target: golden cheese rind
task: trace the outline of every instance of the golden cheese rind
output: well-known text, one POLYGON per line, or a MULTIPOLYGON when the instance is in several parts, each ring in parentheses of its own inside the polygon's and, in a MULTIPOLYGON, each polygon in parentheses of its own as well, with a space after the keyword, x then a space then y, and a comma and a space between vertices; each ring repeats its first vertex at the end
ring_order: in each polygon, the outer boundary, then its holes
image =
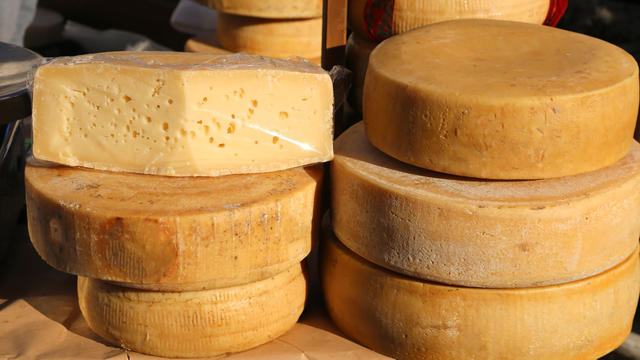
POLYGON ((78 277, 78 298, 81 311, 91 329, 112 344, 143 353, 166 357, 206 357, 247 350, 272 340, 289 330, 297 321, 304 308, 307 286, 301 265, 297 264, 283 272, 261 281, 240 286, 211 290, 184 292, 158 292, 134 289, 112 285, 102 281, 83 277, 78 277))
POLYGON ((279 172, 207 178, 162 177, 65 167, 49 167, 30 164, 26 167, 27 209, 31 241, 42 258, 53 267, 69 273, 105 280, 124 283, 128 286, 158 290, 194 290, 231 286, 261 280, 283 271, 302 260, 310 251, 316 230, 315 215, 319 210, 321 166, 297 168, 279 172))
POLYGON ((216 54, 229 54, 230 52, 222 48, 217 38, 217 33, 212 34, 195 36, 187 40, 184 47, 185 52, 203 53, 216 54))
POLYGON ((391 158, 373 147, 366 138, 363 123, 359 123, 342 134, 335 142, 336 156, 331 165, 332 219, 335 232, 344 244, 359 255, 381 266, 412 276, 445 283, 477 287, 503 288, 536 286, 566 282, 586 277, 608 269, 626 258, 636 248, 640 232, 640 144, 636 143, 625 157, 609 167, 589 173, 556 179, 517 181, 480 180, 446 175, 414 167, 391 158))
POLYGON ((638 112, 638 66, 633 57, 620 48, 595 38, 550 27, 513 22, 482 20, 460 20, 435 24, 389 39, 378 46, 371 54, 365 82, 363 109, 368 135, 373 145, 401 161, 439 172, 471 177, 497 179, 534 179, 567 176, 599 169, 617 161, 629 151, 638 112))
POLYGON ((277 58, 286 58, 292 56, 298 56, 308 59, 321 58, 322 18, 273 20, 234 15, 220 12, 218 16, 217 31, 220 44, 226 49, 233 52, 243 52, 277 58))
MULTIPOLYGON (((516 21, 530 23, 541 24, 545 21, 549 7, 549 0, 531 0, 527 1, 515 0, 467 0, 463 2, 444 0, 394 0, 393 5, 393 13, 391 21, 392 35, 400 34, 425 25, 450 20, 470 18, 481 18, 516 21)), ((363 37, 367 37, 367 26, 365 22, 365 11, 368 0, 348 0, 348 23, 352 31, 363 37)))
POLYGON ((245 54, 219 54, 160 52, 116 52, 55 59, 37 70, 34 81, 33 116, 33 153, 36 158, 70 166, 171 176, 215 176, 276 171, 331 160, 332 154, 333 84, 327 72, 301 59, 275 59, 245 54))
POLYGON ((640 268, 637 250, 623 262, 610 270, 590 278, 570 283, 545 287, 517 289, 484 289, 457 287, 417 280, 391 272, 365 261, 340 244, 332 234, 328 234, 323 244, 322 270, 325 298, 330 316, 345 334, 371 349, 398 359, 430 360, 463 359, 595 359, 614 349, 622 343, 630 332, 640 289, 640 268))
POLYGON ((322 0, 208 0, 208 6, 222 12, 259 18, 280 19, 309 18, 322 17, 322 0))
POLYGON ((369 56, 377 44, 370 41, 366 38, 361 37, 356 34, 351 34, 348 39, 345 51, 346 61, 346 65, 352 72, 352 84, 349 95, 349 103, 358 113, 362 113, 362 99, 364 82, 367 69, 369 56))

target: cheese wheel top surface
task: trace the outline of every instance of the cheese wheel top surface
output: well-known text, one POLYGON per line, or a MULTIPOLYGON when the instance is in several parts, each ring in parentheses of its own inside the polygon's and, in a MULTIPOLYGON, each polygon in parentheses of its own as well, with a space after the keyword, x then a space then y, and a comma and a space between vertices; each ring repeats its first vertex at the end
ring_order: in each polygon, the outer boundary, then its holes
POLYGON ((372 65, 390 79, 421 89, 449 93, 456 96, 480 96, 499 100, 503 98, 541 96, 568 96, 602 90, 636 78, 639 69, 632 56, 616 46, 592 37, 544 26, 510 22, 479 20, 461 20, 431 25, 419 30, 389 39, 372 54, 372 65))

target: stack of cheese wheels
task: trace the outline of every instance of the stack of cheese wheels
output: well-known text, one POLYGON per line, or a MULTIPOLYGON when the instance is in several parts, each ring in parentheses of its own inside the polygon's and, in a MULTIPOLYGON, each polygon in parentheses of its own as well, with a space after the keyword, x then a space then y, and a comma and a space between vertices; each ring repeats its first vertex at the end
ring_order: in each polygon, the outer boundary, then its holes
POLYGON ((389 37, 429 24, 456 19, 475 18, 481 18, 505 20, 542 24, 547 18, 550 11, 550 4, 556 0, 471 0, 462 2, 446 0, 348 0, 348 24, 352 32, 346 46, 347 66, 353 73, 353 82, 349 99, 349 103, 357 112, 362 113, 362 92, 369 56, 374 47, 381 41, 389 37))
POLYGON ((320 65, 322 32, 322 0, 208 0, 207 5, 211 8, 218 10, 217 33, 206 37, 199 37, 189 40, 185 47, 185 51, 206 52, 216 52, 220 51, 241 52, 266 56, 277 58, 302 57, 317 65, 320 65))
POLYGON ((327 307, 334 322, 347 334, 368 347, 399 359, 594 359, 618 347, 630 331, 640 289, 638 242, 640 234, 640 145, 632 139, 638 108, 638 66, 631 56, 615 46, 593 38, 545 26, 494 20, 457 20, 430 25, 383 41, 372 53, 364 87, 364 120, 343 133, 334 144, 336 153, 331 169, 331 226, 325 233, 322 273, 327 307))
POLYGON ((331 79, 325 71, 304 61, 277 60, 245 54, 217 55, 161 53, 107 53, 57 59, 39 68, 34 81, 33 118, 33 159, 26 169, 27 204, 30 239, 45 262, 62 271, 78 275, 78 295, 81 310, 91 328, 110 343, 140 352, 167 357, 203 357, 245 350, 280 336, 295 324, 305 305, 307 286, 301 261, 308 255, 317 232, 322 164, 333 157, 332 137, 333 95, 331 79))

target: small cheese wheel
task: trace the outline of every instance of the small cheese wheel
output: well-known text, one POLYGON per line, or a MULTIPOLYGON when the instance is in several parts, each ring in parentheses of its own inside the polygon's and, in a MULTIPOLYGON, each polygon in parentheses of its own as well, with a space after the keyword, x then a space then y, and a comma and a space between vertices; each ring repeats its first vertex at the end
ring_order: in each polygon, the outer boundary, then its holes
POLYGON ((116 286, 99 280, 82 277, 78 277, 78 298, 81 311, 91 329, 112 344, 143 353, 166 357, 203 357, 247 350, 272 340, 284 333, 294 326, 303 310, 306 297, 307 284, 300 263, 285 271, 265 280, 240 286, 210 290, 183 292, 155 292, 116 286))
POLYGON ((518 289, 484 289, 457 287, 417 280, 385 270, 358 257, 329 234, 323 243, 322 278, 328 312, 336 324, 345 334, 371 349, 398 359, 432 360, 437 359, 595 359, 614 349, 622 343, 630 332, 640 289, 640 268, 637 250, 621 264, 606 272, 584 280, 554 286, 518 289))
POLYGON ((376 43, 372 42, 353 33, 349 37, 346 46, 346 67, 352 71, 352 84, 349 96, 349 102, 357 112, 362 113, 362 97, 364 82, 370 54, 376 46, 376 43))
POLYGON ((467 0, 463 2, 446 0, 405 0, 385 1, 391 6, 380 13, 380 5, 384 1, 376 0, 349 0, 348 7, 348 23, 352 31, 363 37, 370 38, 369 33, 373 32, 378 40, 382 40, 391 36, 430 24, 449 20, 471 18, 480 18, 519 21, 528 23, 543 24, 548 14, 550 0, 467 0))
POLYGON ((27 211, 31 241, 42 258, 56 269, 74 274, 123 283, 128 286, 156 290, 194 290, 231 286, 261 280, 283 271, 302 260, 310 251, 316 230, 315 215, 319 209, 321 166, 298 168, 278 172, 217 177, 165 177, 101 171, 79 168, 37 166, 29 163, 26 170, 27 211))
POLYGON ((638 67, 633 57, 620 48, 600 40, 583 35, 545 26, 490 20, 460 20, 431 25, 387 40, 372 52, 366 77, 363 104, 367 133, 373 145, 399 160, 435 171, 471 177, 497 179, 534 179, 566 176, 595 170, 610 165, 624 156, 631 146, 638 109, 638 67))
POLYGON ((286 58, 292 56, 298 56, 309 59, 321 58, 322 24, 322 18, 274 20, 264 19, 234 15, 220 12, 218 16, 217 32, 219 41, 223 48, 233 52, 241 52, 277 58, 286 58))
POLYGON ((229 54, 230 52, 222 48, 218 40, 217 34, 213 33, 215 34, 202 35, 190 38, 186 42, 184 48, 185 52, 205 53, 214 54, 229 54))
POLYGON ((227 13, 260 18, 283 19, 306 18, 322 17, 322 0, 208 0, 209 7, 227 13))
POLYGON ((640 145, 636 142, 628 155, 612 166, 590 173, 555 179, 504 182, 455 177, 423 170, 400 162, 375 149, 366 138, 363 126, 360 122, 342 134, 335 143, 335 159, 331 166, 332 220, 335 232, 344 244, 359 255, 381 266, 412 276, 445 283, 476 287, 511 288, 561 283, 587 277, 610 268, 628 256, 637 245, 640 232, 640 145))

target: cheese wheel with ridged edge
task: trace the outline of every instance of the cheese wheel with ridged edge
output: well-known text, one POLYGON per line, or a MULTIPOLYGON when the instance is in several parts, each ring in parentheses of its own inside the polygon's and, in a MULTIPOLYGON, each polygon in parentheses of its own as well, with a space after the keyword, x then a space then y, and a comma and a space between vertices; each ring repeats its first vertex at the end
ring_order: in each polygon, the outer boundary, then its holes
POLYGON ((618 47, 594 38, 546 26, 492 20, 460 20, 435 24, 391 38, 378 46, 371 54, 365 82, 363 108, 367 134, 373 145, 401 161, 439 172, 471 177, 497 179, 533 179, 559 177, 592 171, 608 166, 623 157, 631 146, 638 109, 638 66, 633 57, 618 47))
MULTIPOLYGON (((390 31, 394 36, 425 25, 450 20, 470 18, 480 18, 519 21, 529 23, 542 24, 547 16, 550 0, 467 0, 463 2, 459 1, 439 0, 394 0, 392 14, 389 20, 391 24, 390 31)), ((373 25, 364 23, 369 14, 366 10, 367 2, 372 0, 348 0, 348 21, 350 29, 362 37, 369 38, 367 29, 373 25)))
POLYGON ((635 143, 628 155, 612 166, 590 173, 555 179, 520 181, 490 181, 444 175, 404 164, 380 152, 367 141, 362 121, 346 131, 335 142, 335 158, 331 165, 331 203, 333 227, 339 239, 358 255, 381 266, 415 277, 451 284, 478 287, 503 288, 538 286, 566 282, 586 277, 608 269, 626 258, 637 245, 640 231, 640 144, 635 143))
POLYGON ((208 0, 208 6, 219 11, 232 14, 261 18, 280 19, 313 18, 322 16, 322 0, 208 0))
POLYGON ((317 213, 319 209, 322 166, 316 166, 269 173, 237 175, 218 177, 166 177, 99 171, 80 168, 39 166, 29 163, 26 169, 26 193, 29 234, 36 250, 47 263, 59 270, 78 275, 122 283, 132 287, 174 291, 226 287, 265 279, 298 263, 309 253, 317 230, 317 213))
POLYGON ((239 286, 210 290, 183 292, 155 292, 116 286, 102 281, 83 277, 78 277, 78 297, 81 311, 91 329, 112 344, 143 353, 166 357, 205 357, 247 350, 272 340, 284 333, 294 326, 303 310, 306 298, 307 284, 300 265, 298 264, 265 280, 239 286))
POLYGON ((369 56, 377 44, 359 36, 353 33, 349 36, 345 51, 346 61, 346 65, 352 72, 352 84, 349 96, 349 102, 356 111, 361 114, 362 112, 362 97, 365 77, 368 64, 369 56))
POLYGON ((285 58, 293 56, 298 56, 308 59, 321 58, 322 18, 274 20, 249 17, 223 13, 218 14, 217 32, 219 41, 223 48, 233 52, 241 52, 277 58, 285 58))
POLYGON ((410 278, 381 268, 362 259, 342 245, 331 233, 323 239, 322 280, 328 312, 335 323, 346 335, 377 352, 399 359, 425 360, 464 359, 595 359, 611 351, 624 342, 631 329, 640 289, 640 272, 638 250, 614 268, 590 278, 570 283, 545 287, 514 289, 484 289, 449 286, 410 278))

